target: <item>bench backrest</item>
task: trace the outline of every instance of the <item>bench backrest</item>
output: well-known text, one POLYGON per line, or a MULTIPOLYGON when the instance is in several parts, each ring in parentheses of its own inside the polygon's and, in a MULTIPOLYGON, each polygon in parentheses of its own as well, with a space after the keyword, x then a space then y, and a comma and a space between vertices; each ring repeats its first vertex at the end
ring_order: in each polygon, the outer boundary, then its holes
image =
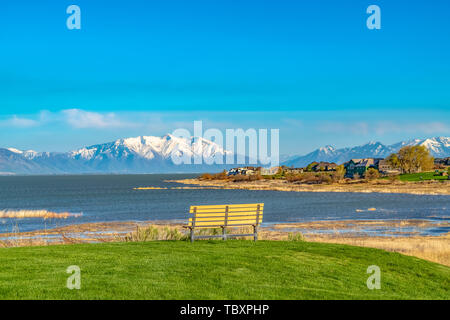
POLYGON ((257 203, 253 204, 242 204, 220 205, 191 206, 190 208, 189 221, 188 226, 198 228, 206 228, 242 226, 252 225, 257 226, 262 222, 264 203, 257 203))

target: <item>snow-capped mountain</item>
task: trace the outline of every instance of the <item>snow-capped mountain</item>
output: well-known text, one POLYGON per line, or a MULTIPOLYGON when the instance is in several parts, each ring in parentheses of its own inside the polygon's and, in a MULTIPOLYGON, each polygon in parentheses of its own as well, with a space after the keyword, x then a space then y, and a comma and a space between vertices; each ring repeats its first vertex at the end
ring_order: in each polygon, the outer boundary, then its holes
POLYGON ((367 158, 371 157, 376 158, 384 158, 397 151, 404 146, 424 145, 435 158, 450 157, 450 137, 435 137, 437 138, 421 139, 417 139, 401 142, 391 145, 384 145, 379 142, 370 142, 364 145, 348 148, 337 149, 331 146, 322 147, 306 155, 292 158, 282 163, 283 164, 288 166, 303 167, 314 161, 323 161, 339 163, 339 164, 347 161, 353 158, 367 158))
POLYGON ((291 157, 288 161, 282 162, 282 164, 290 166, 299 167, 303 167, 312 162, 317 161, 316 159, 330 159, 336 156, 337 156, 337 151, 334 147, 327 145, 329 146, 322 147, 304 156, 291 157))
POLYGON ((450 156, 450 137, 434 137, 436 138, 420 139, 416 139, 404 142, 398 143, 391 146, 395 149, 399 149, 404 146, 422 145, 426 147, 435 158, 441 158, 450 156))
POLYGON ((141 136, 133 138, 119 139, 114 142, 87 147, 71 152, 70 156, 75 159, 91 160, 109 158, 127 158, 137 156, 149 160, 157 158, 169 159, 174 152, 192 157, 203 155, 205 159, 217 156, 223 156, 229 153, 217 144, 206 139, 193 137, 189 139, 176 137, 169 134, 162 137, 148 136, 141 136))
POLYGON ((17 150, 12 151, 8 149, 0 149, 0 174, 12 174, 17 173, 30 174, 40 172, 38 171, 42 169, 39 165, 28 159, 23 156, 22 152, 16 152, 17 150))
POLYGON ((22 151, 15 148, 8 148, 6 149, 14 153, 19 154, 26 158, 30 160, 40 155, 39 153, 33 150, 30 150, 22 151))
POLYGON ((230 153, 217 144, 206 139, 194 137, 188 138, 180 138, 169 134, 162 137, 148 136, 141 136, 133 138, 121 139, 112 142, 83 148, 69 153, 69 157, 78 162, 95 171, 108 172, 196 172, 206 169, 201 165, 194 165, 194 159, 202 159, 203 163, 213 163, 216 157, 225 160, 224 156, 230 153), (177 165, 172 158, 172 154, 181 159, 184 157, 190 160, 192 164, 183 164, 177 165))
MULTIPOLYGON (((169 134, 162 137, 148 136, 141 136, 133 138, 121 139, 112 142, 85 147, 67 153, 49 152, 37 152, 32 150, 22 151, 15 148, 0 149, 0 174, 38 174, 103 173, 180 173, 209 171, 215 172, 237 166, 233 165, 207 164, 213 163, 215 158, 221 158, 225 161, 224 156, 231 154, 236 157, 231 151, 224 150, 221 146, 211 141, 199 137, 181 138, 169 134), (172 153, 179 157, 185 156, 193 162, 203 156, 203 164, 186 164, 176 165, 172 160, 172 153)), ((314 161, 325 161, 341 163, 353 158, 365 158, 370 157, 383 158, 397 151, 403 146, 416 145, 425 145, 434 157, 450 157, 450 137, 438 137, 436 138, 410 140, 386 146, 379 142, 371 142, 364 145, 351 148, 337 149, 331 146, 322 147, 304 156, 285 156, 282 164, 290 166, 303 167, 314 161)))
POLYGON ((180 172, 197 172, 205 170, 218 170, 229 166, 212 164, 215 159, 221 158, 225 163, 225 156, 233 153, 225 150, 219 145, 206 139, 194 137, 188 138, 180 138, 169 134, 162 137, 148 136, 142 136, 117 140, 112 142, 86 147, 66 153, 56 153, 28 151, 22 151, 14 148, 2 149, 4 155, 0 154, 0 172, 28 173, 147 173, 180 172), (172 159, 172 154, 181 159, 190 159, 192 164, 176 164, 172 159), (12 163, 17 163, 20 158, 22 165, 12 166, 12 163), (196 159, 201 159, 203 164, 194 164, 196 159))

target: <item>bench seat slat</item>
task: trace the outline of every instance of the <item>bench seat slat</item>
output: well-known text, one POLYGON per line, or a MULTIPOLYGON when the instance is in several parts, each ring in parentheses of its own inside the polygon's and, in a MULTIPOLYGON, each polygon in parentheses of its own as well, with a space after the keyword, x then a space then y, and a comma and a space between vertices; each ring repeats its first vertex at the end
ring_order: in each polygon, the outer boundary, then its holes
MULTIPOLYGON (((222 210, 227 206, 210 207, 208 206, 199 205, 195 206, 190 206, 190 209, 197 207, 198 209, 205 210, 222 210)), ((229 205, 228 205, 229 209, 237 209, 241 210, 244 209, 253 209, 257 208, 258 205, 237 206, 229 205)), ((262 205, 260 205, 260 208, 265 207, 262 205)))
MULTIPOLYGON (((213 224, 211 225, 195 225, 194 229, 201 228, 219 228, 223 227, 223 224, 213 224)), ((254 223, 252 224, 246 223, 242 224, 236 224, 230 225, 227 227, 232 227, 249 226, 253 226, 256 224, 254 223)), ((184 228, 188 228, 193 227, 190 225, 186 225, 188 226, 183 226, 184 228)))
MULTIPOLYGON (((210 216, 198 217, 191 216, 187 219, 191 220, 194 219, 197 221, 208 220, 224 220, 225 218, 225 216, 210 216)), ((256 219, 257 217, 257 215, 241 215, 237 216, 229 216, 227 220, 229 221, 234 220, 238 220, 242 219, 246 220, 251 219, 256 219)), ((259 215, 259 218, 262 218, 262 215, 259 215)))
POLYGON ((228 204, 220 205, 197 205, 199 206, 192 205, 191 208, 196 207, 200 209, 218 209, 216 208, 222 209, 226 207, 227 206, 230 208, 237 208, 246 207, 255 208, 259 205, 261 207, 265 206, 264 205, 264 203, 256 203, 254 204, 232 204, 226 205, 228 204))
MULTIPOLYGON (((205 207, 201 206, 191 206, 190 209, 190 213, 192 213, 196 208, 196 212, 200 213, 205 212, 224 212, 226 207, 226 206, 214 208, 205 207)), ((244 206, 239 207, 235 207, 229 206, 228 209, 229 212, 238 211, 253 211, 257 210, 257 206, 253 206, 243 207, 244 206)), ((260 205, 260 209, 263 209, 264 207, 260 205)))
MULTIPOLYGON (((225 218, 226 215, 224 214, 210 214, 200 215, 199 214, 195 215, 196 220, 197 219, 210 218, 225 218)), ((257 213, 250 213, 248 214, 228 214, 228 218, 245 217, 256 217, 257 215, 257 213)), ((194 217, 193 213, 189 218, 193 218, 194 217)), ((262 216, 261 212, 258 216, 262 216)))
MULTIPOLYGON (((224 223, 219 222, 215 221, 209 221, 207 222, 197 223, 193 226, 196 228, 204 227, 211 228, 220 227, 224 227, 224 223)), ((250 226, 257 225, 257 224, 255 220, 251 221, 247 221, 237 221, 227 224, 227 227, 242 226, 250 226)), ((192 227, 192 223, 188 223, 188 227, 192 227)), ((262 220, 260 220, 258 224, 260 224, 262 220)))
MULTIPOLYGON (((221 211, 213 211, 189 212, 189 214, 206 215, 223 215, 225 214, 225 210, 221 211)), ((232 211, 228 211, 229 214, 256 214, 257 210, 256 209, 254 210, 246 210, 232 211)), ((260 213, 261 211, 263 209, 260 209, 260 213)))
MULTIPOLYGON (((197 223, 211 221, 215 221, 223 223, 225 220, 223 217, 221 218, 209 218, 195 219, 196 222, 197 223)), ((251 220, 256 221, 256 216, 252 217, 243 217, 231 219, 226 220, 229 222, 242 221, 249 221, 251 220)), ((194 220, 194 219, 189 219, 188 221, 190 222, 194 220)), ((259 217, 259 220, 262 220, 262 217, 259 217)))
MULTIPOLYGON (((189 215, 188 218, 191 219, 193 218, 198 219, 217 218, 224 218, 227 216, 224 214, 220 215, 200 215, 202 216, 196 215, 189 215)), ((232 215, 228 215, 229 220, 230 219, 240 218, 245 218, 256 217, 257 215, 258 214, 253 213, 255 214, 246 214, 232 215)), ((262 216, 262 214, 258 215, 260 216, 262 216)))
MULTIPOLYGON (((225 210, 221 211, 217 211, 211 212, 207 211, 201 212, 189 212, 189 214, 195 214, 199 216, 204 215, 225 215, 225 210)), ((228 211, 228 214, 232 215, 237 214, 256 214, 257 210, 255 209, 256 210, 240 211, 228 211)), ((261 208, 260 212, 261 214, 261 210, 262 210, 261 208)))
MULTIPOLYGON (((206 217, 204 218, 196 218, 195 220, 197 224, 197 222, 212 221, 225 221, 225 218, 223 217, 206 217)), ((255 220, 258 218, 255 216, 250 216, 246 217, 236 217, 230 218, 226 221, 232 222, 231 221, 250 220, 255 220)), ((191 218, 187 220, 189 221, 193 221, 195 219, 191 218)), ((260 215, 259 220, 262 220, 262 218, 260 215)))

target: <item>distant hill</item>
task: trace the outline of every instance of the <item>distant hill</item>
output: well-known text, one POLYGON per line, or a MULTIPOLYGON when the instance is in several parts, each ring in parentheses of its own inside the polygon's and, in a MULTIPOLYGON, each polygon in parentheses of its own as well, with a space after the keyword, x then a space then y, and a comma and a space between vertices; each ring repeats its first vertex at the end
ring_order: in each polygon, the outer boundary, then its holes
MULTIPOLYGON (((237 166, 238 165, 209 165, 205 163, 205 159, 211 163, 215 157, 224 157, 229 154, 236 155, 213 142, 202 138, 193 137, 189 138, 179 138, 169 134, 162 137, 144 136, 122 139, 102 144, 95 145, 64 153, 52 152, 37 152, 32 150, 24 151, 13 148, 0 148, 0 174, 74 174, 97 173, 174 173, 215 172, 237 166), (174 165, 171 156, 172 152, 178 155, 184 155, 192 159, 203 156, 203 164, 193 165, 174 165)), ((440 137, 420 140, 419 139, 402 142, 387 146, 379 142, 371 142, 362 146, 338 149, 331 146, 320 148, 304 156, 283 156, 281 163, 288 166, 303 167, 314 161, 325 161, 342 163, 352 158, 378 157, 383 158, 407 145, 425 145, 435 157, 450 157, 450 137, 440 137)))
POLYGON ((417 139, 401 142, 391 145, 384 145, 379 142, 371 142, 364 145, 348 148, 337 149, 331 146, 326 146, 318 149, 306 155, 302 156, 292 157, 288 160, 281 163, 287 166, 304 167, 314 161, 323 161, 334 162, 339 164, 347 161, 353 158, 367 158, 371 157, 378 158, 384 158, 397 151, 404 146, 423 145, 428 148, 431 154, 435 157, 441 158, 450 156, 450 137, 435 137, 437 138, 421 139, 417 139))
POLYGON ((215 171, 232 166, 220 165, 211 165, 205 164, 205 160, 213 161, 215 157, 223 157, 230 153, 217 144, 206 139, 193 137, 189 139, 176 137, 169 134, 162 137, 148 136, 141 136, 133 138, 121 139, 112 142, 86 147, 66 153, 56 153, 28 151, 22 151, 14 148, 0 149, 0 173, 5 174, 9 173, 22 174, 49 174, 92 173, 169 173, 188 172, 215 171), (179 156, 184 155, 192 159, 203 156, 204 164, 194 165, 178 165, 174 164, 171 157, 172 152, 179 156))

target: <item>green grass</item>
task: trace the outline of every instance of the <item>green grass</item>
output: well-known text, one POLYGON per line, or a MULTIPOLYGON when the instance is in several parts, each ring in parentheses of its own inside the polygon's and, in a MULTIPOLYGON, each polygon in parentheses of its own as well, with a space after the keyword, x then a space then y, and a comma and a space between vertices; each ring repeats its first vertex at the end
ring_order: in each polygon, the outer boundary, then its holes
POLYGON ((443 176, 435 175, 435 171, 431 172, 414 173, 408 174, 403 174, 399 176, 401 181, 414 181, 433 180, 447 180, 448 178, 447 176, 443 176))
POLYGON ((450 268, 415 258, 376 249, 293 241, 262 241, 256 242, 235 240, 231 241, 198 241, 192 244, 182 241, 163 241, 35 247, 7 248, 0 249, 0 298, 5 299, 450 299, 450 268), (66 289, 66 268, 70 265, 78 265, 81 269, 81 290, 66 289), (381 267, 381 290, 369 290, 365 284, 369 275, 365 272, 370 264, 381 267))

